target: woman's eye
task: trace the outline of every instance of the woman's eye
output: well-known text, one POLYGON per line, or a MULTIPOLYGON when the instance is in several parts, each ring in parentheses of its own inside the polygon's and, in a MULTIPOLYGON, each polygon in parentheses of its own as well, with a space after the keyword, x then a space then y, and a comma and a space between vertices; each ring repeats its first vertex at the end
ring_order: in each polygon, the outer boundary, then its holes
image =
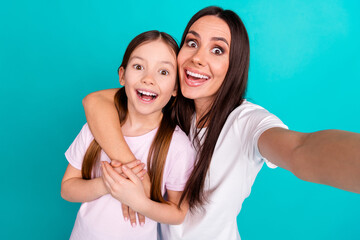
POLYGON ((221 55, 223 52, 223 50, 221 48, 217 47, 216 47, 212 49, 211 52, 217 55, 221 55))
POLYGON ((138 70, 142 70, 143 68, 144 67, 138 64, 135 64, 133 65, 134 69, 138 70))
POLYGON ((188 40, 187 43, 188 46, 191 47, 196 48, 197 47, 197 43, 193 40, 188 40))
POLYGON ((160 70, 160 74, 163 75, 167 75, 170 73, 166 70, 160 70))

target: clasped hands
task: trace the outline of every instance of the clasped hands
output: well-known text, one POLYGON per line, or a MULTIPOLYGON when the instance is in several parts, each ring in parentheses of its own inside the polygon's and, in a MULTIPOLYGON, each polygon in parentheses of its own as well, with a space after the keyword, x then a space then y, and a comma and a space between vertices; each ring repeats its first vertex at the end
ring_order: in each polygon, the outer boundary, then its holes
POLYGON ((111 165, 107 162, 101 162, 102 176, 103 181, 108 192, 116 199, 122 203, 122 210, 125 221, 130 220, 131 226, 135 227, 137 224, 136 214, 137 216, 139 225, 142 226, 145 224, 145 217, 136 211, 142 204, 143 200, 150 197, 150 189, 151 185, 149 177, 145 169, 145 164, 139 160, 135 160, 127 164, 123 164, 116 160, 112 160, 111 165))

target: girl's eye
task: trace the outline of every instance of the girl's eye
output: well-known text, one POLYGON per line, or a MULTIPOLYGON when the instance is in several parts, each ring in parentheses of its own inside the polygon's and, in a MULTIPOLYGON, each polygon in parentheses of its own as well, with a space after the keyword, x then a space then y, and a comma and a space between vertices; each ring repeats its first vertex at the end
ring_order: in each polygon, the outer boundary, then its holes
POLYGON ((135 64, 133 65, 134 69, 139 70, 143 70, 143 66, 142 66, 138 64, 135 64))
POLYGON ((216 47, 212 49, 211 52, 217 55, 221 55, 223 52, 223 50, 221 48, 217 47, 216 47))
POLYGON ((160 74, 163 75, 167 75, 170 73, 166 70, 160 70, 160 74))
POLYGON ((187 43, 188 46, 191 47, 196 48, 197 46, 197 45, 196 41, 192 40, 188 40, 187 43))

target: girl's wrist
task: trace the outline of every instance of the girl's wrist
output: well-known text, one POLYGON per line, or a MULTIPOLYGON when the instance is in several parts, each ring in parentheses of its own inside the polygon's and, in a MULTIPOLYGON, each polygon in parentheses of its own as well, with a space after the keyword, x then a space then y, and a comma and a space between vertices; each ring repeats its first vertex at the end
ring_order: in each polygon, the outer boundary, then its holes
POLYGON ((103 180, 102 177, 99 177, 94 179, 96 182, 96 187, 95 189, 99 196, 100 197, 105 195, 109 193, 103 180))

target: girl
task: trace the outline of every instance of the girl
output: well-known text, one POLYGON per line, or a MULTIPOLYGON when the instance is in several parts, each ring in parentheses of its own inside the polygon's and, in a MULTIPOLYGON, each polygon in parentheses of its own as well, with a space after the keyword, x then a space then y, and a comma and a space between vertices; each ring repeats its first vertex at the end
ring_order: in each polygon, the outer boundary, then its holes
MULTIPOLYGON (((178 205, 185 184, 193 166, 194 152, 186 135, 177 127, 173 118, 173 105, 175 100, 177 72, 176 57, 178 50, 177 44, 170 35, 156 31, 149 31, 139 35, 132 40, 127 48, 121 65, 118 71, 120 82, 124 87, 117 91, 114 99, 123 133, 128 144, 136 157, 147 165, 148 175, 144 179, 151 180, 144 183, 147 187, 151 181, 150 193, 145 193, 141 182, 137 182, 140 190, 130 195, 137 193, 137 202, 130 205, 138 212, 154 220, 147 220, 145 225, 141 228, 132 228, 122 217, 120 200, 126 204, 131 204, 127 200, 125 194, 115 194, 108 180, 104 179, 100 170, 100 161, 108 167, 110 160, 94 139, 87 124, 83 128, 65 154, 69 163, 62 181, 61 192, 63 199, 74 202, 83 202, 78 213, 70 239, 157 239, 157 225, 155 221, 170 224, 179 224, 183 221, 188 208, 187 203, 178 205), (151 195, 151 201, 146 195, 151 195)), ((122 168, 124 173, 129 172, 129 168, 133 167, 138 176, 142 176, 141 165, 136 167, 136 162, 122 168)), ((118 175, 117 179, 126 179, 118 175)))
MULTIPOLYGON (((240 239, 236 219, 241 209, 244 199, 248 197, 253 183, 264 162, 273 167, 278 166, 290 171, 303 180, 329 185, 350 191, 360 193, 360 134, 336 130, 328 130, 311 133, 302 133, 289 130, 278 118, 261 107, 244 99, 247 84, 250 53, 248 36, 244 25, 235 12, 215 7, 208 7, 195 14, 188 23, 183 35, 177 60, 179 70, 180 88, 176 105, 176 113, 182 128, 197 145, 198 157, 194 169, 184 190, 182 199, 189 199, 190 206, 201 204, 205 210, 201 212, 189 212, 182 224, 178 226, 162 225, 163 239, 240 239)), ((120 128, 113 120, 116 116, 112 101, 114 90, 108 90, 88 95, 84 101, 87 119, 93 128, 95 137, 110 157, 125 162, 123 157, 134 158, 123 146, 120 128)))

